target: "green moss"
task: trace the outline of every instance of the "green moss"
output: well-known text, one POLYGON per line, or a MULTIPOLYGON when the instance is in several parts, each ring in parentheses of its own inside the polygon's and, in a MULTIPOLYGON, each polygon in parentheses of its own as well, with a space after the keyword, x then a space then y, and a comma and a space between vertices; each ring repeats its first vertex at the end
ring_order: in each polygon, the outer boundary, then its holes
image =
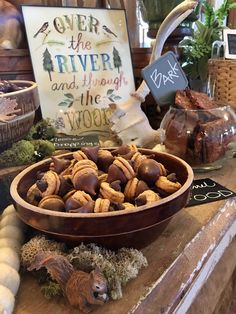
POLYGON ((59 284, 55 282, 51 281, 48 281, 48 282, 42 285, 40 291, 41 289, 42 294, 48 299, 52 299, 53 297, 60 296, 62 295, 62 291, 59 284))
POLYGON ((56 130, 53 127, 48 120, 42 120, 32 126, 28 134, 25 139, 28 140, 38 140, 36 139, 48 140, 52 139, 56 134, 56 130))
POLYGON ((4 167, 17 166, 26 165, 52 155, 52 154, 55 150, 55 148, 53 144, 49 141, 45 140, 34 140, 30 141, 24 140, 22 140, 12 145, 12 147, 6 150, 0 154, 0 167, 4 167))
POLYGON ((19 166, 23 165, 28 164, 34 161, 35 159, 34 153, 35 151, 34 145, 28 141, 24 140, 22 140, 12 145, 12 147, 6 150, 0 154, 0 167, 19 166))
POLYGON ((50 141, 46 140, 42 140, 38 139, 40 140, 34 140, 30 142, 34 145, 35 153, 35 159, 42 159, 46 157, 51 156, 55 150, 55 146, 50 141))

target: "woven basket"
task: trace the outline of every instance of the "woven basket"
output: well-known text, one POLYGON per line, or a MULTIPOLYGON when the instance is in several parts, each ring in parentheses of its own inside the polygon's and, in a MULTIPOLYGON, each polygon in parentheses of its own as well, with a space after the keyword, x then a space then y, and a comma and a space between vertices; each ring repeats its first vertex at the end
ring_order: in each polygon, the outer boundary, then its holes
POLYGON ((18 80, 14 80, 9 82, 13 83, 19 87, 23 88, 20 90, 0 95, 0 98, 5 98, 9 99, 14 100, 17 102, 17 109, 21 109, 21 113, 22 115, 36 110, 39 106, 39 97, 38 93, 37 84, 36 83, 32 81, 18 80))
POLYGON ((17 105, 15 109, 22 109, 16 113, 17 116, 12 120, 5 123, 0 122, 0 152, 9 147, 14 143, 18 141, 24 137, 28 132, 34 122, 35 112, 40 105, 37 84, 31 81, 17 80, 13 81, 9 81, 20 87, 22 87, 22 89, 18 91, 2 94, 0 96, 1 101, 9 100, 11 101, 15 101, 17 105))
POLYGON ((230 105, 235 109, 236 109, 236 60, 227 60, 211 59, 208 61, 209 73, 210 78, 214 80, 215 88, 214 94, 214 98, 219 101, 230 105))

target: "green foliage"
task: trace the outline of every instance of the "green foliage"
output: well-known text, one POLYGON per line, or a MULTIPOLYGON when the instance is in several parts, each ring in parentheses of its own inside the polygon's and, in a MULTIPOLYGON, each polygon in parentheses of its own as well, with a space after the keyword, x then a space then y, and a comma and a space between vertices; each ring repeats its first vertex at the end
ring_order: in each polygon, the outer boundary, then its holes
POLYGON ((204 15, 204 22, 198 21, 195 22, 196 27, 196 31, 192 37, 188 37, 180 42, 179 47, 182 48, 182 66, 187 76, 191 79, 200 79, 204 82, 207 78, 208 70, 208 60, 211 56, 211 51, 213 42, 221 39, 221 34, 223 27, 224 19, 227 17, 229 10, 236 7, 236 3, 232 3, 232 0, 224 0, 222 4, 219 8, 215 10, 211 4, 206 1, 202 3, 204 15))
POLYGON ((19 141, 15 143, 8 149, 4 151, 0 154, 0 167, 5 167, 26 165, 37 161, 49 156, 51 156, 55 149, 54 145, 49 140, 54 137, 56 133, 55 129, 51 126, 47 120, 41 120, 36 124, 32 126, 30 130, 25 139, 19 141))
POLYGON ((23 165, 28 164, 34 161, 34 145, 30 142, 25 140, 21 140, 16 143, 10 148, 4 151, 0 154, 0 167, 19 166, 23 165))
POLYGON ((44 158, 51 155, 55 150, 55 149, 54 145, 50 142, 46 140, 35 140, 29 141, 25 140, 21 140, 16 143, 13 144, 12 147, 4 151, 0 154, 0 167, 20 166, 29 164, 44 158))
POLYGON ((48 120, 42 120, 32 126, 28 134, 25 138, 27 140, 37 140, 35 139, 49 140, 53 138, 56 134, 56 132, 55 128, 52 127, 48 120))
POLYGON ((45 140, 34 140, 30 142, 34 145, 34 151, 35 149, 34 155, 35 153, 35 159, 38 160, 42 159, 48 156, 51 156, 54 151, 55 151, 55 147, 52 142, 45 140))

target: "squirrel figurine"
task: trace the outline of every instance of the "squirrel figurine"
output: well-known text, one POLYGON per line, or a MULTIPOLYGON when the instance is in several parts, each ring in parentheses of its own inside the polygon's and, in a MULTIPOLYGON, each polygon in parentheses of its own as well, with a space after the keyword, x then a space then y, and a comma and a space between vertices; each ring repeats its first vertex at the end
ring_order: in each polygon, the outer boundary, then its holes
POLYGON ((40 252, 36 254, 36 255, 34 260, 28 268, 29 272, 34 269, 38 270, 44 266, 53 279, 57 281, 62 289, 65 296, 70 304, 71 305, 76 307, 78 306, 82 313, 89 313, 90 311, 89 305, 94 304, 101 305, 108 301, 107 290, 107 281, 101 272, 97 268, 89 273, 79 270, 75 270, 73 266, 66 257, 60 255, 53 252, 40 252))

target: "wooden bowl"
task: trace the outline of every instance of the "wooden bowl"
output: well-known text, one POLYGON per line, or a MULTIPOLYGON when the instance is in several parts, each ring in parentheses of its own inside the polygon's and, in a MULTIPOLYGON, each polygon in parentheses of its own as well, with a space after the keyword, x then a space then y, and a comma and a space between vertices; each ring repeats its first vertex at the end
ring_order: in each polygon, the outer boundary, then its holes
MULTIPOLYGON (((38 230, 60 240, 75 245, 82 242, 87 243, 93 242, 110 248, 129 247, 141 248, 154 240, 165 228, 173 215, 175 214, 186 205, 189 199, 190 189, 193 179, 193 173, 192 169, 186 162, 175 156, 146 149, 139 149, 140 152, 147 155, 154 154, 156 159, 160 162, 171 172, 175 172, 178 179, 182 186, 177 192, 161 200, 148 205, 139 206, 134 210, 124 210, 102 213, 77 213, 57 212, 44 209, 32 205, 25 201, 27 192, 30 186, 35 183, 36 173, 39 171, 46 171, 48 170, 51 159, 44 160, 28 167, 15 177, 10 188, 10 192, 15 204, 18 213, 20 217, 25 223, 38 230)), ((62 155, 72 158, 72 153, 62 155)))

